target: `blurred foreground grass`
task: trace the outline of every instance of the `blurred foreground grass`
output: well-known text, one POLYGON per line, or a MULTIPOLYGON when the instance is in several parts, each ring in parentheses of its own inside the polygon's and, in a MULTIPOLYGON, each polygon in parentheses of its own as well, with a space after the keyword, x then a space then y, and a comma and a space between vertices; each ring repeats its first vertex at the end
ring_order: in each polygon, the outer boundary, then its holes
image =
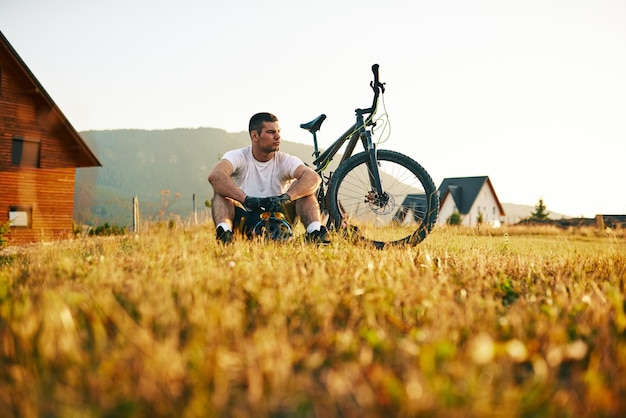
POLYGON ((481 231, 439 228, 421 246, 380 251, 336 241, 329 247, 312 247, 296 242, 280 246, 240 241, 226 248, 217 244, 212 228, 157 229, 137 236, 79 239, 0 252, 0 415, 26 417, 191 417, 230 416, 375 417, 404 416, 611 417, 626 414, 626 239, 621 235, 534 229, 481 231))

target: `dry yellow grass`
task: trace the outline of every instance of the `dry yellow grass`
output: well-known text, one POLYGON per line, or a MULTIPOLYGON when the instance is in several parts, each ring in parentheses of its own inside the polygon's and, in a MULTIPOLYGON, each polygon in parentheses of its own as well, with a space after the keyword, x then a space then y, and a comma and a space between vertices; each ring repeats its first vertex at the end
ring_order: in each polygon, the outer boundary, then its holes
POLYGON ((297 242, 281 245, 242 242, 226 247, 216 244, 212 227, 155 229, 137 236, 80 239, 2 252, 0 260, 0 412, 14 417, 275 416, 327 417, 448 416, 618 416, 626 412, 626 315, 625 311, 626 241, 621 232, 569 231, 515 228, 495 230, 438 229, 420 246, 378 251, 336 240, 330 247, 313 247, 297 242))

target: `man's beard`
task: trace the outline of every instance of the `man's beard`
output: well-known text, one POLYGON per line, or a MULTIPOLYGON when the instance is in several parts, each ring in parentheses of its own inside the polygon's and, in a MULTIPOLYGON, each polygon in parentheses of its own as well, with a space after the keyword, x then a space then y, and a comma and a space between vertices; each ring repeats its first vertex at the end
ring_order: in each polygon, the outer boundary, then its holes
POLYGON ((270 153, 279 151, 280 147, 280 145, 271 145, 273 146, 266 147, 261 150, 265 153, 270 153))

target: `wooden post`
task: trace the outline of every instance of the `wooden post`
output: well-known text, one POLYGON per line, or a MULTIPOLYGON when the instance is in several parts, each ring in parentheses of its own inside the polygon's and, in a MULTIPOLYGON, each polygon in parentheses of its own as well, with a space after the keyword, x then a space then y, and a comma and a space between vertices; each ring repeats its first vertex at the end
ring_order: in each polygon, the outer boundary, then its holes
POLYGON ((194 224, 196 224, 197 226, 198 222, 196 208, 196 196, 194 192, 193 197, 193 210, 194 224))
POLYGON ((134 233, 138 233, 139 212, 138 203, 138 198, 136 194, 133 198, 133 231, 134 233))
POLYGON ((597 214, 596 217, 596 225, 598 229, 603 230, 605 229, 605 225, 603 215, 599 214, 597 214))

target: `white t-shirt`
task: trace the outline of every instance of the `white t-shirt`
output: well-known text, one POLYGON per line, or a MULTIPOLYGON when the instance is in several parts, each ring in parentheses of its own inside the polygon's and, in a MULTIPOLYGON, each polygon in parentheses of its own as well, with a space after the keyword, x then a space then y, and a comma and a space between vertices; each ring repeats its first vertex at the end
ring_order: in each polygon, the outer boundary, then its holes
POLYGON ((234 170, 231 177, 237 186, 241 188, 244 193, 249 196, 260 197, 266 197, 280 195, 286 192, 294 179, 294 171, 303 163, 301 159, 297 157, 277 151, 274 155, 272 159, 266 162, 258 162, 253 156, 251 146, 243 148, 229 151, 224 154, 222 158, 229 161, 232 165, 234 170))

